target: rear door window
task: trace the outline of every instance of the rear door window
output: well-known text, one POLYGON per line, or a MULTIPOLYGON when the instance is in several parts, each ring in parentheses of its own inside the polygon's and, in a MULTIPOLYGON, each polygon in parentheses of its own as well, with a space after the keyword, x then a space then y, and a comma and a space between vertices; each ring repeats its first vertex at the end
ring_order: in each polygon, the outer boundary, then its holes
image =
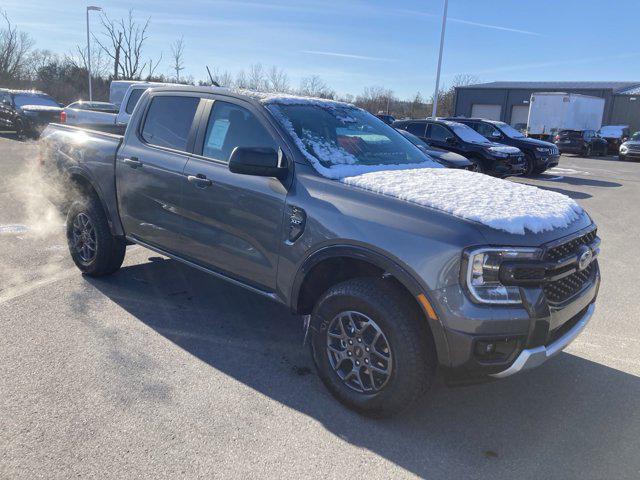
POLYGON ((238 105, 221 101, 215 101, 207 126, 203 147, 203 156, 221 161, 228 162, 234 147, 260 147, 278 149, 277 143, 266 129, 250 111, 238 105))
POLYGON ((446 142, 446 138, 453 137, 453 135, 447 128, 442 126, 438 124, 430 124, 428 134, 429 138, 435 141, 446 142))
POLYGON ((141 133, 143 140, 152 145, 178 150, 186 151, 188 138, 200 99, 196 97, 178 96, 156 96, 152 100, 147 113, 143 129, 141 133))
POLYGON ((425 137, 425 133, 427 125, 425 123, 421 123, 413 122, 414 123, 409 123, 406 128, 406 130, 410 133, 419 137, 425 137))
POLYGON ((127 114, 132 114, 134 109, 138 102, 141 96, 146 90, 145 88, 139 88, 137 89, 133 89, 131 92, 127 102, 126 108, 125 110, 127 114))

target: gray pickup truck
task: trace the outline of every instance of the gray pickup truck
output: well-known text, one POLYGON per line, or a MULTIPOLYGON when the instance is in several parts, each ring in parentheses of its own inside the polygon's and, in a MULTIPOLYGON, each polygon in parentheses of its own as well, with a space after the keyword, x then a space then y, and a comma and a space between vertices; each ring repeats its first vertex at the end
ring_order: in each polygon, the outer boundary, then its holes
POLYGON ((63 125, 50 124, 41 141, 43 166, 68 184, 66 200, 60 202, 67 215, 66 231, 71 255, 80 270, 91 277, 111 274, 121 266, 127 244, 136 243, 284 304, 300 316, 320 378, 336 398, 353 409, 372 416, 390 415, 407 407, 426 392, 439 369, 450 382, 468 382, 505 377, 538 365, 566 347, 585 327, 592 315, 600 280, 597 258, 600 242, 591 218, 572 200, 563 195, 469 171, 442 168, 392 128, 361 109, 340 102, 212 88, 174 87, 147 90, 138 104, 123 136, 63 125))

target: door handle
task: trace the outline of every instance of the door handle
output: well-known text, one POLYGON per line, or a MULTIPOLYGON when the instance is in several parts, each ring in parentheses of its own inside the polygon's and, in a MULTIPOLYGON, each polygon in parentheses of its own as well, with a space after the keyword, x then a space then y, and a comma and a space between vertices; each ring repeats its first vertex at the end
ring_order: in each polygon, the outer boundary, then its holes
POLYGON ((203 174, 198 174, 196 175, 191 175, 187 176, 187 180, 194 185, 199 188, 204 188, 212 186, 213 182, 209 179, 203 174))
POLYGON ((133 157, 129 158, 124 158, 122 162, 132 168, 138 168, 143 166, 142 162, 139 161, 137 157, 133 157))

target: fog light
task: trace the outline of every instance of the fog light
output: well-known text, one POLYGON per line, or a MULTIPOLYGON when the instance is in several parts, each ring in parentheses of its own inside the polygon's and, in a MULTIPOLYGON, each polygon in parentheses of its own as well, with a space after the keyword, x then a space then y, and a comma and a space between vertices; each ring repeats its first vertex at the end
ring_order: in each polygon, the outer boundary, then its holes
POLYGON ((519 341, 519 337, 502 337, 498 338, 477 340, 474 349, 475 355, 479 361, 504 361, 508 360, 518 347, 519 341))

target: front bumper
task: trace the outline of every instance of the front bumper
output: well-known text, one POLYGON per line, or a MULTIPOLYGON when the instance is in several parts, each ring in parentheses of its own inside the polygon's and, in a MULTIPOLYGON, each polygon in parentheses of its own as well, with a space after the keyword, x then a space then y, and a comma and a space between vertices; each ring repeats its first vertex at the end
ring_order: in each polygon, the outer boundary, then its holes
POLYGON ((589 244, 594 256, 591 263, 577 271, 572 253, 557 259, 546 259, 555 264, 557 269, 547 271, 547 280, 542 284, 534 283, 520 287, 522 304, 494 306, 474 303, 461 285, 453 285, 433 293, 433 298, 440 308, 440 316, 448 349, 448 357, 441 364, 447 378, 453 383, 467 383, 508 376, 519 371, 537 366, 566 347, 583 329, 592 315, 600 284, 600 272, 598 264, 599 240, 595 235, 595 230, 584 230, 558 244, 550 243, 549 251, 560 249, 563 256, 564 248, 592 234, 594 239, 589 244), (487 354, 482 348, 491 343, 500 355, 487 354))
POLYGON ((544 155, 537 158, 537 167, 544 167, 548 169, 556 166, 559 164, 560 154, 556 155, 544 155))
POLYGON ((492 377, 499 378, 504 378, 525 370, 537 367, 550 358, 561 352, 565 348, 582 332, 591 318, 595 310, 595 304, 591 303, 587 308, 583 315, 581 315, 573 327, 571 328, 563 335, 551 344, 523 350, 509 368, 497 373, 491 374, 492 377))

